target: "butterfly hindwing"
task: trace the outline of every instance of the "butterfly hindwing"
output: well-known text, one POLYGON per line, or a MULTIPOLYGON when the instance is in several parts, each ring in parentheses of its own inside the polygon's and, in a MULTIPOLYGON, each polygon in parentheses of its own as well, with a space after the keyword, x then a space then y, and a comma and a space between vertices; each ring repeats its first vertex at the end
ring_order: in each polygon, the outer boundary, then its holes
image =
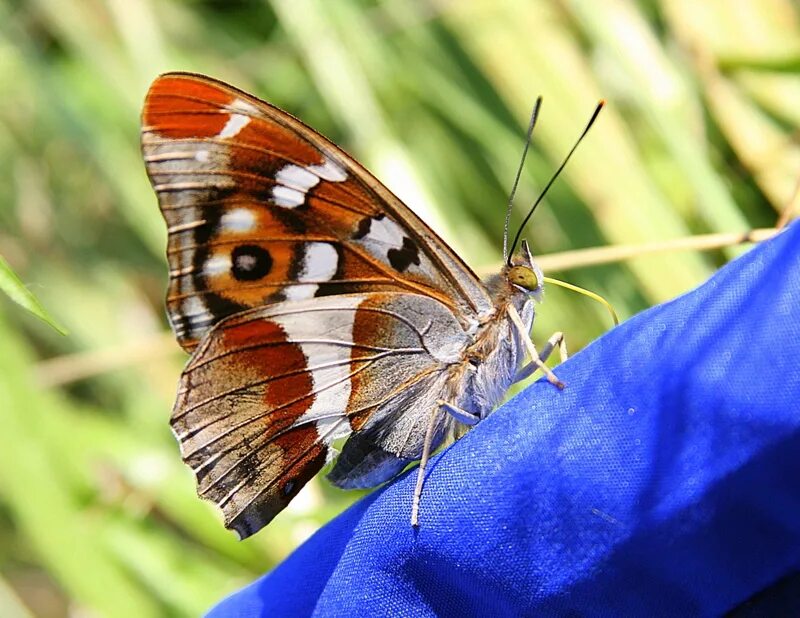
POLYGON ((223 83, 202 76, 175 73, 158 77, 147 95, 143 115, 142 146, 148 172, 168 226, 170 281, 167 303, 170 319, 179 342, 190 351, 217 321, 241 311, 271 303, 340 294, 396 291, 428 295, 449 306, 463 323, 482 319, 493 311, 491 300, 482 284, 453 251, 366 170, 328 140, 285 112, 223 83))
POLYGON ((184 460, 195 471, 199 495, 216 503, 224 513, 226 524, 245 538, 270 521, 330 458, 333 442, 374 424, 375 417, 403 415, 398 440, 384 444, 384 460, 337 465, 337 483, 344 486, 374 485, 387 479, 386 466, 410 457, 407 449, 419 450, 431 404, 442 390, 440 383, 448 367, 468 343, 466 335, 450 310, 437 300, 419 294, 377 293, 333 296, 271 304, 226 318, 211 330, 197 348, 183 373, 172 420, 173 430, 180 443, 184 460))

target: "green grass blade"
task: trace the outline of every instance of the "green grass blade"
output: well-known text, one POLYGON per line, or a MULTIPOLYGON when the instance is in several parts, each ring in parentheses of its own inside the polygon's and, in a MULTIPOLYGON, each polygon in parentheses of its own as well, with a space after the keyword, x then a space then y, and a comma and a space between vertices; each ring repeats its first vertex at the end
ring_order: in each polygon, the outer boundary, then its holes
POLYGON ((3 257, 0 254, 0 287, 6 294, 9 298, 49 325, 62 335, 67 335, 68 333, 46 310, 37 298, 28 290, 3 257))

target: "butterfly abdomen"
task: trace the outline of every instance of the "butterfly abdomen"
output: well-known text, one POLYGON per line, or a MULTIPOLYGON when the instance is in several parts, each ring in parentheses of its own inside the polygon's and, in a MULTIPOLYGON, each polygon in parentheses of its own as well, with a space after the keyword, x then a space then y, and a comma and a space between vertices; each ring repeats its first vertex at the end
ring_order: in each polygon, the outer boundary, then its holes
MULTIPOLYGON (((465 357, 471 365, 471 371, 465 373, 463 387, 458 390, 460 397, 453 403, 485 419, 501 401, 510 386, 514 383, 517 370, 524 356, 522 339, 501 304, 497 314, 476 337, 475 343, 465 352, 465 357)), ((533 321, 533 303, 520 294, 516 299, 523 322, 530 328, 533 321)))

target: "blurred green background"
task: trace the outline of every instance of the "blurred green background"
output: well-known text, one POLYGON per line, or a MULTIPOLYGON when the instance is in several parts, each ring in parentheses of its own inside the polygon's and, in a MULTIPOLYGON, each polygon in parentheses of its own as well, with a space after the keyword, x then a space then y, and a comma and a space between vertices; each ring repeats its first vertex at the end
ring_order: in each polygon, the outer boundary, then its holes
MULTIPOLYGON (((223 529, 214 508, 195 497, 192 476, 181 462, 167 423, 184 356, 169 335, 162 306, 166 280, 165 229, 139 157, 138 119, 143 95, 157 73, 177 69, 201 72, 229 81, 296 114, 358 157, 484 273, 498 265, 505 203, 516 168, 531 104, 540 93, 545 102, 513 216, 517 224, 602 97, 609 105, 525 232, 538 254, 770 226, 794 192, 800 168, 800 9, 794 0, 422 0, 414 1, 300 0, 0 0, 0 253, 70 335, 63 336, 0 296, 0 616, 193 616, 277 563, 314 530, 358 497, 316 480, 267 529, 243 544, 223 529)), ((623 264, 586 267, 553 274, 606 295, 624 318, 693 287, 739 251, 735 248, 706 253, 686 252, 641 257, 623 264)), ((553 330, 564 330, 574 351, 602 333, 610 322, 603 308, 586 299, 552 287, 537 319, 534 338, 541 343, 553 330)))

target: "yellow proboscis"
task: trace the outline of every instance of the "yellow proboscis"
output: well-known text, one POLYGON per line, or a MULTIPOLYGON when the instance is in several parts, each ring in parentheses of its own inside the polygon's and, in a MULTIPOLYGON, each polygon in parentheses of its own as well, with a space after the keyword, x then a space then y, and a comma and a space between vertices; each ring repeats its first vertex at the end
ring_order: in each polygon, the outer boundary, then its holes
POLYGON ((601 296, 595 293, 578 286, 556 279, 549 277, 544 277, 544 282, 559 286, 584 295, 603 305, 610 313, 616 327, 619 323, 619 318, 612 305, 601 296))

